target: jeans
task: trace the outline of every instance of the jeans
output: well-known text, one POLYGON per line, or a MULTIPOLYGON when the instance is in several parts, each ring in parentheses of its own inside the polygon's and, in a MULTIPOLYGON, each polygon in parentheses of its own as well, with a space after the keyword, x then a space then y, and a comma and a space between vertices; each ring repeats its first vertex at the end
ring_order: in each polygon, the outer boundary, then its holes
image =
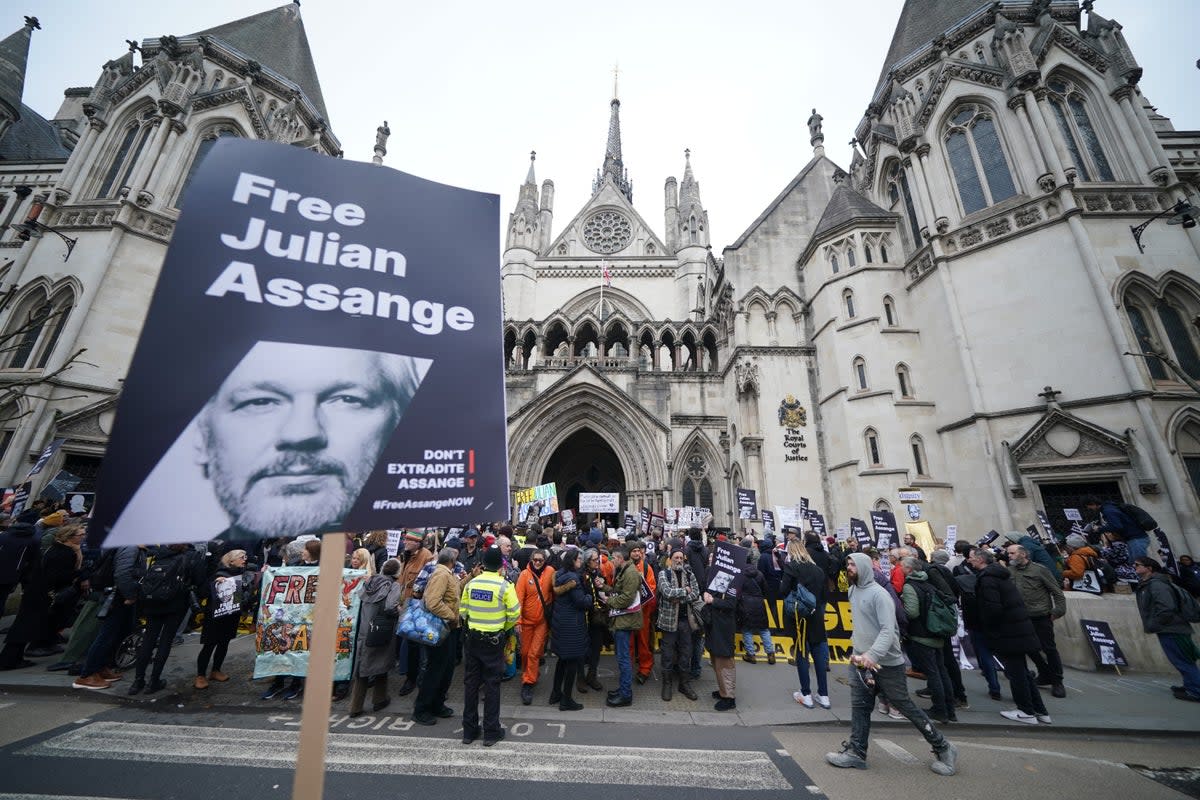
POLYGON ((811 655, 812 665, 816 675, 817 692, 818 696, 828 696, 828 672, 829 656, 828 641, 822 641, 814 645, 808 643, 803 650, 797 650, 795 661, 801 690, 804 695, 812 695, 809 671, 809 659, 811 655))
POLYGON ((1037 678, 1042 679, 1047 679, 1053 684, 1061 684, 1063 680, 1063 670, 1061 658, 1057 650, 1054 634, 1054 625, 1052 619, 1049 615, 1031 618, 1042 648, 1040 653, 1031 655, 1031 659, 1037 669, 1037 678))
POLYGON ((693 633, 685 613, 681 611, 675 631, 664 632, 660 643, 661 651, 661 665, 664 679, 668 678, 672 672, 678 672, 682 680, 690 680, 693 633))
POLYGON ((455 665, 455 653, 454 638, 457 631, 449 631, 437 646, 422 645, 422 649, 426 652, 427 662, 425 671, 419 686, 413 709, 413 714, 437 714, 446 704, 446 698, 453 676, 455 665))
POLYGON ((764 628, 758 631, 748 630, 742 632, 742 639, 745 651, 749 655, 755 655, 753 638, 756 633, 760 636, 763 648, 765 653, 774 653, 774 645, 769 628, 764 628))
POLYGON ((1000 695, 1001 691, 998 675, 993 654, 982 633, 978 631, 968 631, 968 635, 975 653, 981 672, 987 683, 990 694, 1000 695))
POLYGON ((1161 648, 1169 661, 1180 673, 1183 679, 1183 685, 1187 694, 1194 698, 1200 698, 1200 670, 1197 666, 1195 661, 1188 659, 1179 640, 1186 637, 1181 634, 1157 633, 1161 648))
POLYGON ((914 725, 937 754, 944 751, 949 744, 908 695, 904 664, 895 666, 881 666, 875 673, 875 693, 871 692, 860 680, 856 666, 849 665, 849 682, 851 689, 851 735, 848 743, 857 755, 865 759, 867 755, 872 713, 877 693, 914 725))
POLYGON ((940 649, 910 640, 909 649, 914 668, 926 675, 932 703, 930 712, 934 717, 954 718, 953 691, 940 649))
POLYGON ((1149 537, 1143 536, 1131 539, 1126 539, 1125 543, 1128 549, 1130 562, 1140 557, 1144 557, 1148 554, 1149 537))
POLYGON ((615 652, 619 675, 618 693, 623 698, 632 698, 632 681, 633 675, 630 645, 632 631, 626 630, 615 630, 613 634, 615 642, 615 652))
POLYGON ((133 629, 136 605, 127 605, 118 597, 112 605, 108 616, 102 623, 96 638, 87 652, 80 676, 88 676, 99 672, 113 662, 117 648, 133 629))
POLYGON ((1033 675, 1027 667, 1025 654, 998 654, 1010 683, 1014 701, 1018 709, 1026 714, 1047 715, 1048 713, 1040 694, 1033 675))
POLYGON ((187 611, 181 611, 167 614, 155 614, 147 615, 147 623, 141 646, 138 652, 135 670, 136 680, 145 681, 147 667, 151 664, 151 657, 153 653, 153 667, 150 680, 155 681, 160 679, 176 633, 187 611))

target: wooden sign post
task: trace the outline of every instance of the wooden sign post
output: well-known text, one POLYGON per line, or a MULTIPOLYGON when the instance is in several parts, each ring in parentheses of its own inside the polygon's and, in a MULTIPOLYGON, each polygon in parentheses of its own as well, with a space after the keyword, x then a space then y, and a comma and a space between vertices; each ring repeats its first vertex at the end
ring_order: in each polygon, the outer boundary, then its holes
POLYGON ((322 536, 316 599, 309 651, 308 669, 303 699, 299 741, 292 796, 293 800, 322 800, 334 667, 336 655, 336 642, 345 560, 345 533, 330 533, 322 536))

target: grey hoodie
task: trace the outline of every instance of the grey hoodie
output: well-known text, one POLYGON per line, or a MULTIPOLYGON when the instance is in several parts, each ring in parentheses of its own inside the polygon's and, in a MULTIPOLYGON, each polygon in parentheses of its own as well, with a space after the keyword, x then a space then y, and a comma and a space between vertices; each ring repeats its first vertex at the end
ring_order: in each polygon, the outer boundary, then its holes
POLYGON ((902 666, 905 662, 901 651, 895 608, 892 598, 875 581, 870 558, 866 554, 854 552, 847 557, 855 564, 857 577, 849 592, 853 626, 852 645, 855 653, 866 655, 881 666, 902 666))

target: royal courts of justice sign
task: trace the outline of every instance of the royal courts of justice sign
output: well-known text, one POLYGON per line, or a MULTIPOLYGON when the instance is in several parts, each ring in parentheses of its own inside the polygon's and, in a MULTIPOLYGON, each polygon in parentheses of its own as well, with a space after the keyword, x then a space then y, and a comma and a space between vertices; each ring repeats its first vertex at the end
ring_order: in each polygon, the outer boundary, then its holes
POLYGON ((507 474, 498 242, 498 197, 434 183, 390 169, 327 157, 290 146, 223 138, 212 149, 189 186, 123 391, 97 494, 93 539, 116 544, 205 540, 219 535, 231 540, 416 526, 447 526, 506 515, 507 474))

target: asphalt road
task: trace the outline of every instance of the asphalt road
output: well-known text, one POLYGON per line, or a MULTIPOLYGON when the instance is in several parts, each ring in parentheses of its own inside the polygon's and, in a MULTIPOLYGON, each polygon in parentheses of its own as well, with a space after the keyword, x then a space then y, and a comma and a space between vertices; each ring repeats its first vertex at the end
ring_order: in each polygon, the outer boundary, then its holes
MULTIPOLYGON (((823 753, 837 747, 848 732, 843 724, 786 727, 694 726, 505 719, 510 736, 496 747, 462 746, 455 719, 430 728, 414 725, 406 715, 384 714, 351 720, 338 713, 331 718, 325 797, 476 797, 571 800, 700 799, 750 796, 767 800, 800 798, 920 797, 926 800, 1006 795, 1159 800, 1199 797, 1200 751, 1190 736, 1085 735, 1039 727, 1024 736, 1002 731, 950 726, 946 732, 960 750, 960 775, 947 779, 929 772, 930 753, 912 729, 880 728, 874 732, 868 770, 837 770, 824 763, 823 753), (1167 785, 1178 779, 1184 794, 1167 785)), ((0 697, 0 800, 63 798, 127 798, 205 800, 224 797, 287 798, 290 793, 299 715, 266 711, 192 711, 176 707, 116 708, 79 696, 69 699, 10 694, 0 697)))

